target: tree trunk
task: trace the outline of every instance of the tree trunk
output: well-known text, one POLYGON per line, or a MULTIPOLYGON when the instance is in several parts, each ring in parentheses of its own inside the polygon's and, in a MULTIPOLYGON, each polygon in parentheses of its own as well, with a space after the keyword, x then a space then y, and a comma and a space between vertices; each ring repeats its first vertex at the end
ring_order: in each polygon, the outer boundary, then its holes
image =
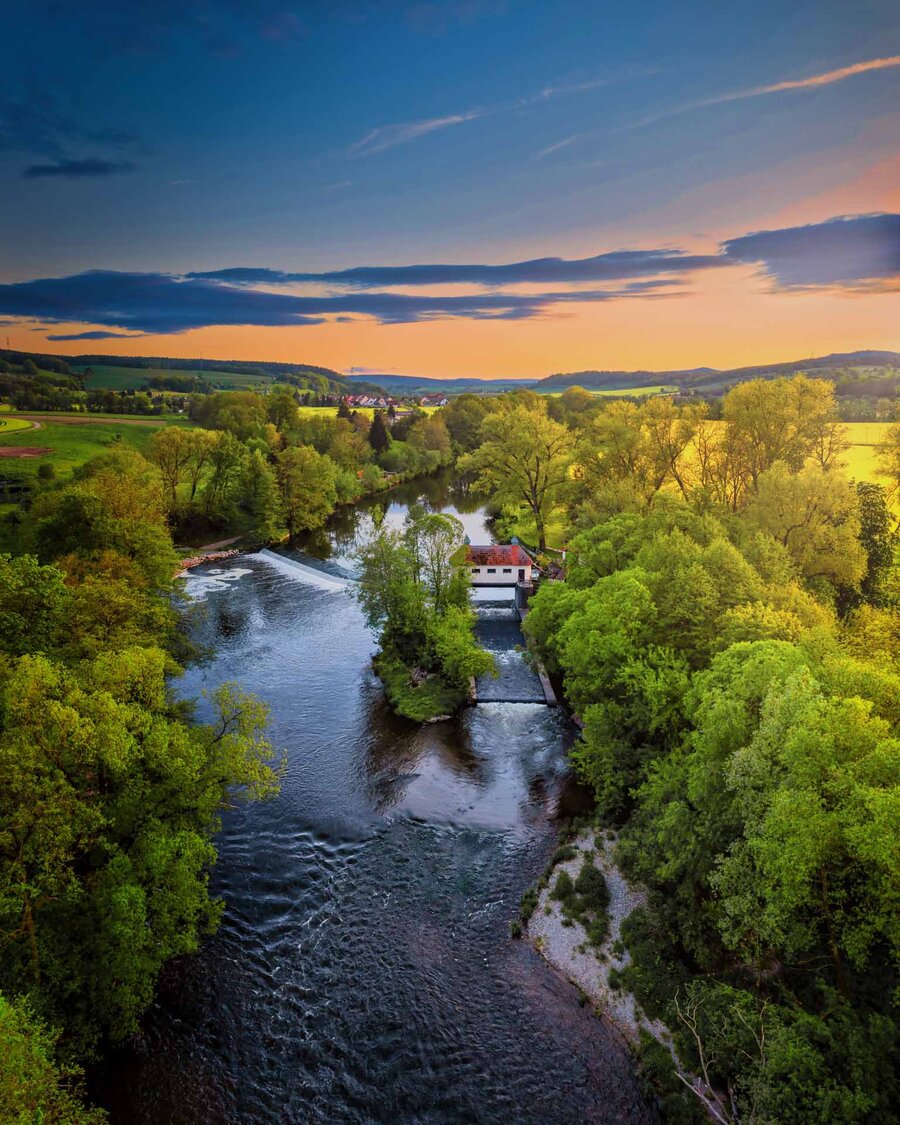
POLYGON ((543 552, 546 548, 546 535, 544 521, 540 508, 536 508, 534 512, 538 537, 538 549, 543 552))

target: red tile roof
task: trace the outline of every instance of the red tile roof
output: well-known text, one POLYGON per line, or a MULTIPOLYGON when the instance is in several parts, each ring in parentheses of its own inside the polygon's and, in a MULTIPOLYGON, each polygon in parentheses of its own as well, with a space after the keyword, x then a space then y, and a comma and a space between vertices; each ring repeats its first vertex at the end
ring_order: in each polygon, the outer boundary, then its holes
POLYGON ((533 564, 530 556, 518 545, 498 545, 476 546, 470 545, 467 549, 466 561, 471 565, 480 566, 492 565, 511 566, 525 566, 533 564))

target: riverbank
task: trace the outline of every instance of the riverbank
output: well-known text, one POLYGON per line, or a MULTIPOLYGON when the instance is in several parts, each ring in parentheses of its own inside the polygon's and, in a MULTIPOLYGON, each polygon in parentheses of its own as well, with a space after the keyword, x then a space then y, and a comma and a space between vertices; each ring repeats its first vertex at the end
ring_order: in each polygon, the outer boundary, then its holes
POLYGON ((672 1061, 667 1077, 654 1065, 655 1077, 664 1084, 666 1093, 677 1092, 679 1080, 694 1095, 710 1120, 721 1122, 729 1120, 723 1109, 724 1097, 683 1066, 676 1050, 670 1028, 660 1020, 647 1017, 633 995, 616 984, 616 978, 633 960, 622 939, 623 925, 631 914, 646 903, 646 891, 629 883, 616 864, 614 855, 619 836, 613 831, 594 827, 582 831, 566 845, 567 858, 560 859, 540 883, 536 906, 523 931, 535 948, 548 963, 574 984, 606 1023, 610 1024, 634 1053, 643 1055, 646 1035, 660 1045, 672 1061), (565 914, 564 905, 553 893, 561 872, 575 881, 586 860, 593 863, 605 879, 608 895, 606 936, 602 942, 591 946, 585 926, 565 914))
POLYGON ((639 1044, 641 1028, 669 1048, 672 1036, 660 1021, 651 1020, 640 1011, 633 996, 612 987, 610 977, 611 971, 621 972, 631 961, 630 955, 621 943, 622 927, 627 917, 647 900, 645 893, 629 884, 614 862, 613 853, 617 839, 615 832, 599 829, 590 829, 581 832, 569 845, 575 854, 554 866, 545 887, 539 892, 536 908, 527 926, 526 935, 546 960, 571 980, 602 1012, 632 1046, 639 1044), (588 856, 604 877, 610 895, 607 910, 608 934, 598 948, 587 944, 587 935, 582 925, 565 919, 561 902, 554 898, 552 892, 561 871, 574 881, 588 856))

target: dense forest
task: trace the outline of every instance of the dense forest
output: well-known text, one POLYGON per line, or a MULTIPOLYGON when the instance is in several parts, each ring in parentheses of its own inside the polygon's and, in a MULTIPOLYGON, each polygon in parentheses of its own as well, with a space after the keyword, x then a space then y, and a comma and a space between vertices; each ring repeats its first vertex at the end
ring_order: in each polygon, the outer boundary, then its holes
MULTIPOLYGON (((561 508, 569 531, 565 581, 543 583, 524 625, 584 726, 573 761, 595 791, 600 822, 620 829, 618 861, 630 878, 650 890, 648 905, 629 918, 624 937, 634 960, 619 979, 649 1015, 666 1021, 685 1067, 706 1079, 707 1106, 674 1080, 664 1103, 673 1120, 804 1122, 893 1122, 899 1101, 896 1083, 900 812, 900 588, 893 515, 887 503, 900 484, 900 426, 891 431, 882 451, 886 485, 849 480, 842 466, 843 439, 831 383, 802 378, 742 383, 725 397, 721 421, 709 424, 701 407, 678 408, 662 401, 610 404, 598 411, 573 391, 557 422, 533 398, 481 423, 466 463, 532 512, 538 529, 561 508), (517 446, 526 415, 533 437, 517 446)), ((658 1067, 667 1052, 648 1043, 647 1056, 658 1067)))

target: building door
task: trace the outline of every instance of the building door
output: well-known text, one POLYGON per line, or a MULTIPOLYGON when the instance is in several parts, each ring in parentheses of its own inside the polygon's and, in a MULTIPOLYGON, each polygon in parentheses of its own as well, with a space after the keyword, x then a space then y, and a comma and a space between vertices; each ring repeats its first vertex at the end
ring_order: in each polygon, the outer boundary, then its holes
POLYGON ((521 567, 518 571, 518 581, 524 584, 525 578, 525 569, 521 567))

